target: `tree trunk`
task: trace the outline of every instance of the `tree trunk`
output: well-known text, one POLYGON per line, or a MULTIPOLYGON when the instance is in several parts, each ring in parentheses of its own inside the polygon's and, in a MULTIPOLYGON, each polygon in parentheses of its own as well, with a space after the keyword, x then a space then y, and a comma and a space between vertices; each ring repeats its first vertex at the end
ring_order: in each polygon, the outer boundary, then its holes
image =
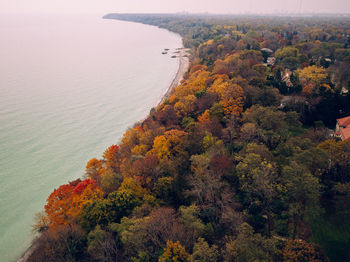
POLYGON ((274 228, 274 224, 273 217, 270 212, 267 214, 268 230, 268 237, 271 238, 271 232, 272 232, 274 228))
POLYGON ((297 216, 295 215, 293 215, 293 234, 292 238, 295 239, 297 234, 297 224, 298 226, 297 216))

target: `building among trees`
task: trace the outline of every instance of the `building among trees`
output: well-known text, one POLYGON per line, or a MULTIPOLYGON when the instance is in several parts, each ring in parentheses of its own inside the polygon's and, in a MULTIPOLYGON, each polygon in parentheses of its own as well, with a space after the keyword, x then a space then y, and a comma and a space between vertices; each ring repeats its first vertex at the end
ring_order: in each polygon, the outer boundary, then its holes
POLYGON ((340 137, 343 141, 348 140, 350 139, 350 116, 342 118, 338 119, 337 118, 336 132, 335 134, 340 137))

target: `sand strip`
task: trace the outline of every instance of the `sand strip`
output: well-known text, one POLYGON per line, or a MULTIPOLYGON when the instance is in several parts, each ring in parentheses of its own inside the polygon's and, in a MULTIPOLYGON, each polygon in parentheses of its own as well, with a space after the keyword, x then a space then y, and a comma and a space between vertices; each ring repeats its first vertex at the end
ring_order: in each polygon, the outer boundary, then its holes
POLYGON ((189 67, 189 63, 190 64, 188 55, 190 55, 186 52, 190 49, 183 48, 178 49, 178 51, 179 53, 174 54, 179 60, 179 67, 174 79, 173 80, 168 88, 166 92, 163 96, 158 104, 158 105, 165 101, 165 100, 169 98, 174 89, 180 84, 183 79, 184 74, 186 73, 189 67))

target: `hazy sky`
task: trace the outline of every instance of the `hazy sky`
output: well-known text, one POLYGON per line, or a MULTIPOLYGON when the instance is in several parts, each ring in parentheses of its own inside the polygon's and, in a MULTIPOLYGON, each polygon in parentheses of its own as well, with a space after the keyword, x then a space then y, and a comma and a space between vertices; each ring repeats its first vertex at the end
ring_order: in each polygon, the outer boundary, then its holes
POLYGON ((299 12, 300 5, 300 1, 303 1, 301 8, 302 12, 327 13, 350 13, 350 0, 0 0, 0 13, 25 13, 29 12, 34 13, 42 12, 49 13, 73 13, 77 12, 88 13, 100 13, 102 14, 112 12, 143 12, 147 13, 154 12, 183 12, 181 11, 194 12, 227 13, 254 13, 299 12))

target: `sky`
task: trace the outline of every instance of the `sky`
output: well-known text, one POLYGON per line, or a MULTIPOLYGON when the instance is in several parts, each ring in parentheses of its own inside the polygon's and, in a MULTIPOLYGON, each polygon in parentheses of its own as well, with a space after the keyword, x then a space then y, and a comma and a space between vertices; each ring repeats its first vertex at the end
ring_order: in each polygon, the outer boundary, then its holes
POLYGON ((299 9, 303 13, 350 13, 350 0, 0 0, 0 13, 97 13, 104 14, 113 12, 126 13, 171 13, 180 12, 201 13, 205 12, 214 13, 232 13, 236 14, 249 13, 299 13, 299 9))

